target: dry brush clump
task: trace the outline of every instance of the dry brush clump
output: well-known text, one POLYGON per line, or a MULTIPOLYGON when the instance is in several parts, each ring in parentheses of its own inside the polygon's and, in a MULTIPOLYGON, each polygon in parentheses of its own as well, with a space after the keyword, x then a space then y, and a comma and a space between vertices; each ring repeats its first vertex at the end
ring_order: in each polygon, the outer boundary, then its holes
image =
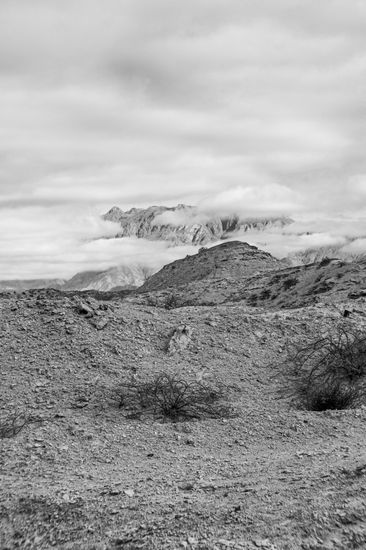
POLYGON ((34 417, 23 412, 16 412, 12 413, 0 414, 0 439, 6 439, 14 437, 19 434, 22 429, 29 424, 34 423, 41 422, 41 420, 34 417))
POLYGON ((287 369, 284 387, 284 393, 298 397, 307 409, 317 411, 332 409, 345 409, 357 406, 366 401, 366 331, 358 329, 352 325, 340 325, 326 334, 301 344, 293 344, 288 353, 286 363, 287 369))
POLYGON ((213 385, 198 381, 188 381, 182 378, 165 374, 159 374, 149 381, 134 381, 122 384, 119 396, 120 400, 119 407, 125 409, 130 413, 125 416, 131 418, 150 417, 163 420, 178 421, 193 419, 216 418, 221 418, 233 416, 233 411, 232 407, 222 402, 226 393, 226 388, 218 383, 213 385))

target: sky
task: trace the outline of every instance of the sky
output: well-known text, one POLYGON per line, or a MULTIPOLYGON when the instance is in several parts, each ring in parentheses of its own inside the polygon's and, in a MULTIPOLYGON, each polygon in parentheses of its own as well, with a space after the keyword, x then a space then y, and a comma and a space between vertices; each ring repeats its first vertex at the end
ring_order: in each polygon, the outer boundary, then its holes
MULTIPOLYGON (((220 214, 237 212, 244 216, 285 214, 314 227, 324 220, 318 243, 335 236, 338 222, 361 238, 366 234, 366 2, 362 0, 324 0, 315 3, 296 0, 47 0, 0 0, 0 278, 68 277, 83 269, 99 269, 152 256, 147 243, 95 241, 98 237, 114 235, 116 227, 100 220, 100 215, 115 204, 124 209, 154 204, 173 205, 182 203, 198 205, 199 212, 220 214)), ((161 262, 173 253, 157 247, 161 262)))

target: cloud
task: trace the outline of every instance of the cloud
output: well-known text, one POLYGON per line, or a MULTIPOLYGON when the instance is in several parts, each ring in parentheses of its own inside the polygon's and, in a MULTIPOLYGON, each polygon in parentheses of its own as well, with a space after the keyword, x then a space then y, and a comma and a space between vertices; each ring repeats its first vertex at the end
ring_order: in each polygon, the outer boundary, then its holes
POLYGON ((289 255, 309 249, 324 247, 336 247, 341 246, 347 242, 344 237, 337 237, 327 234, 321 234, 317 233, 309 235, 299 235, 277 231, 266 230, 262 233, 251 231, 240 237, 240 240, 244 240, 250 244, 254 245, 261 249, 266 251, 278 258, 283 258, 289 255))
POLYGON ((366 254, 366 238, 360 238, 348 243, 341 249, 345 251, 352 254, 366 254))
POLYGON ((104 270, 116 265, 133 265, 140 264, 156 270, 168 263, 194 251, 194 247, 185 247, 169 248, 168 244, 163 242, 153 242, 135 238, 117 239, 112 238, 118 231, 119 225, 112 222, 102 220, 96 212, 75 208, 66 215, 64 209, 58 207, 44 208, 25 207, 21 209, 3 209, 0 219, 0 279, 71 278, 76 272, 88 270, 104 270))
POLYGON ((300 207, 298 194, 285 186, 277 184, 265 184, 260 186, 239 186, 220 193, 201 202, 198 209, 204 212, 223 216, 236 214, 243 218, 250 217, 268 217, 285 215, 296 212, 300 207))
POLYGON ((336 217, 324 216, 315 218, 308 215, 285 227, 282 230, 284 234, 304 235, 319 234, 330 235, 335 238, 339 238, 354 239, 359 237, 366 236, 366 219, 355 216, 350 218, 346 217, 336 217))
POLYGON ((244 176, 249 173, 257 177, 259 187, 263 178, 305 193, 315 191, 325 210, 352 208, 353 202, 344 203, 340 194, 331 194, 332 186, 342 187, 349 177, 366 171, 365 150, 364 109, 366 59, 363 54, 366 44, 364 28, 365 5, 357 1, 350 10, 346 0, 323 0, 321 8, 295 0, 265 0, 257 4, 246 0, 187 0, 183 6, 171 1, 91 0, 52 2, 47 0, 19 1, 2 0, 0 7, 0 57, 1 161, 1 203, 40 204, 119 202, 123 205, 182 202, 198 203, 210 192, 223 192, 242 185, 253 185, 244 176))
POLYGON ((338 219, 334 218, 312 219, 307 218, 294 222, 281 228, 277 227, 268 228, 264 231, 260 232, 251 230, 246 232, 241 236, 233 235, 232 240, 238 239, 249 243, 269 252, 278 258, 282 258, 295 253, 323 247, 335 248, 348 255, 365 253, 366 219, 338 219))
MULTIPOLYGON (((255 216, 286 215, 322 218, 366 218, 365 182, 366 166, 365 96, 366 92, 366 4, 355 0, 351 10, 346 0, 324 0, 318 5, 297 0, 187 0, 183 3, 170 0, 66 0, 57 3, 46 0, 1 0, 0 9, 0 206, 12 228, 14 248, 20 250, 25 239, 22 217, 26 211, 31 235, 37 233, 35 254, 40 254, 38 265, 34 254, 17 267, 32 272, 71 272, 67 253, 64 267, 47 263, 44 251, 49 247, 46 207, 57 218, 61 235, 70 211, 90 208, 101 213, 115 203, 126 209, 134 206, 198 204, 198 221, 212 214, 255 216)), ((11 257, 2 249, 1 263, 9 272, 11 257)), ((75 270, 79 269, 75 232, 72 246, 75 270)), ((317 219, 312 226, 319 235, 328 232, 319 228, 317 219)), ((68 249, 57 240, 60 250, 68 249)))
MULTIPOLYGON (((0 220, 0 279, 70 278, 78 272, 92 270, 104 270, 117 265, 142 265, 156 271, 167 263, 197 252, 197 248, 192 246, 171 246, 167 243, 134 238, 113 239, 120 225, 102 220, 97 210, 77 207, 69 208, 66 214, 63 207, 41 207, 29 206, 27 207, 2 209, 0 220)), ((281 229, 274 227, 265 231, 248 231, 241 235, 235 234, 231 239, 246 241, 270 252, 277 257, 283 257, 290 253, 321 246, 337 246, 347 254, 365 253, 366 238, 362 228, 366 226, 359 220, 342 220, 330 219, 321 221, 305 220, 296 222, 281 229)), ((173 212, 169 211, 160 216, 159 223, 172 223, 177 225, 207 221, 208 215, 193 208, 190 213, 183 211, 173 212)))

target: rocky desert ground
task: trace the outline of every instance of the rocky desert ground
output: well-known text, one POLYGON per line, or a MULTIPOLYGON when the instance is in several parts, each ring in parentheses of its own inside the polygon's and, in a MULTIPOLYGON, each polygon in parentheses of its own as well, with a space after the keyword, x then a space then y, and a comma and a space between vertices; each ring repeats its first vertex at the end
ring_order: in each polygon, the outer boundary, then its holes
POLYGON ((366 548, 366 403, 341 410, 308 411, 294 395, 286 395, 288 349, 341 327, 366 331, 366 264, 328 261, 292 269, 248 245, 230 242, 172 264, 149 279, 139 291, 130 293, 63 292, 49 289, 0 294, 1 389, 0 404, 0 465, 1 469, 0 548, 5 549, 200 549, 334 550, 366 548), (200 382, 225 387, 223 402, 230 413, 175 421, 120 406, 123 384, 149 380, 157 374, 166 374, 193 383, 200 382))

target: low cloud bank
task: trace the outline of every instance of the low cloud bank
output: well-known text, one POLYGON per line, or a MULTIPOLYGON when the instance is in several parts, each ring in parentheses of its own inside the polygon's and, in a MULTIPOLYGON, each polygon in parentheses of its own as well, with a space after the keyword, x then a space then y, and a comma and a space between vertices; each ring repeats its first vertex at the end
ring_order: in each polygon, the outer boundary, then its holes
POLYGON ((117 239, 113 238, 118 231, 120 225, 102 220, 97 212, 85 212, 79 209, 68 209, 67 214, 63 208, 36 208, 29 207, 20 209, 3 209, 0 218, 0 279, 70 278, 78 272, 89 270, 104 270, 117 265, 141 264, 156 270, 164 265, 189 253, 194 253, 196 249, 192 247, 169 248, 167 243, 147 241, 135 238, 117 239))
MULTIPOLYGON (((113 239, 120 227, 116 223, 104 221, 96 210, 87 210, 76 207, 67 209, 60 207, 26 207, 16 209, 6 208, 2 209, 0 219, 0 279, 70 278, 78 272, 92 270, 101 271, 117 265, 141 265, 156 271, 169 262, 197 252, 197 248, 192 246, 183 246, 173 247, 170 243, 133 238, 113 239)), ((241 234, 234 233, 230 239, 245 241, 267 251, 280 258, 308 249, 323 247, 335 247, 345 254, 366 254, 366 224, 364 218, 332 218, 312 219, 302 214, 303 218, 282 228, 273 227, 263 231, 248 231, 241 234)), ((163 222, 178 225, 188 223, 199 223, 209 220, 210 216, 203 212, 201 205, 196 210, 188 211, 167 212, 160 217, 163 222)), ((227 200, 226 206, 234 204, 235 191, 227 200)), ((212 204, 217 204, 217 214, 219 214, 219 201, 216 197, 212 204)), ((241 216, 252 211, 242 209, 241 216)), ((230 209, 224 207, 224 212, 228 215, 230 209)))
POLYGON ((355 240, 347 244, 341 249, 352 254, 366 254, 366 238, 362 238, 358 239, 355 239, 355 240))
POLYGON ((301 199, 300 195, 286 186, 273 183, 260 186, 244 185, 234 187, 207 197, 200 201, 196 207, 167 211, 156 216, 154 221, 158 225, 168 224, 176 226, 203 224, 218 218, 237 216, 241 219, 257 219, 288 216, 293 213, 301 211, 301 199))
POLYGON ((262 232, 254 231, 248 231, 240 236, 233 234, 231 238, 234 239, 244 240, 280 258, 310 249, 317 249, 326 247, 339 249, 340 254, 366 254, 366 219, 335 219, 329 218, 320 220, 305 219, 301 221, 296 221, 282 228, 273 227, 262 232))
POLYGON ((219 193, 212 197, 204 199, 198 206, 198 211, 207 215, 213 215, 228 216, 237 215, 242 218, 255 217, 271 217, 288 215, 299 210, 300 199, 298 194, 294 191, 283 185, 273 183, 260 186, 238 186, 219 193))

